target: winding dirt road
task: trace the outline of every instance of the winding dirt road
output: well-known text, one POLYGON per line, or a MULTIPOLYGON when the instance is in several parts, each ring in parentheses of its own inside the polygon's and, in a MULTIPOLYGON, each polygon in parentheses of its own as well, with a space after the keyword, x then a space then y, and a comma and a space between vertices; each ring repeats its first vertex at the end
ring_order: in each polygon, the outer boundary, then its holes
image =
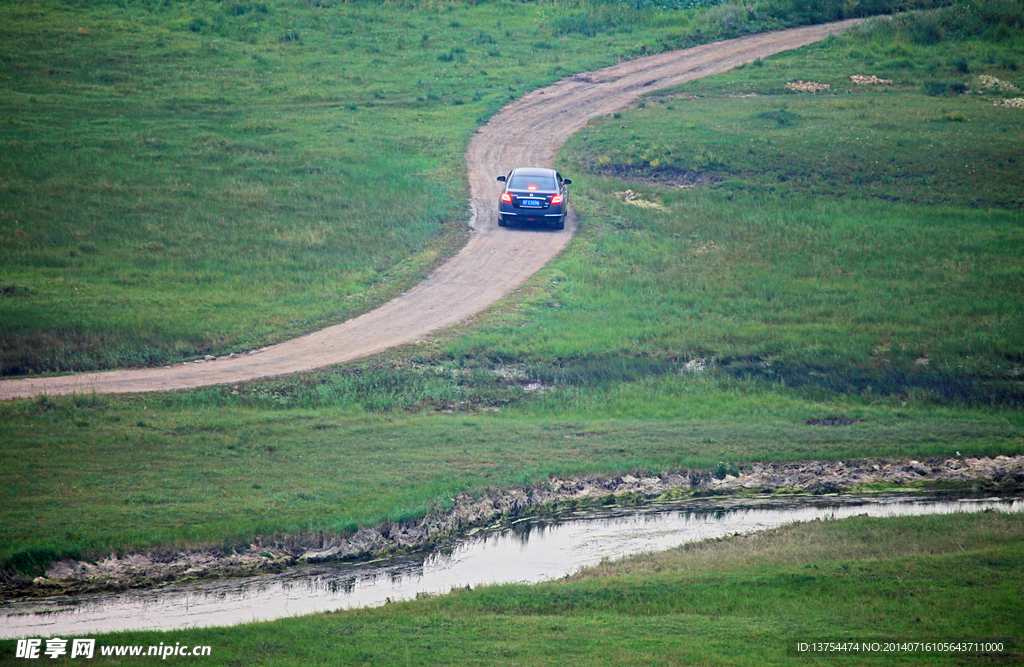
POLYGON ((857 24, 857 20, 750 36, 640 59, 572 77, 532 93, 506 107, 472 138, 466 155, 472 199, 472 236, 464 248, 417 286, 375 310, 341 324, 240 357, 165 367, 0 381, 0 399, 26 398, 42 394, 101 393, 128 393, 176 390, 293 373, 350 361, 417 340, 431 332, 459 323, 501 299, 552 259, 569 243, 577 223, 571 215, 565 232, 507 229, 496 226, 496 202, 500 189, 495 177, 517 166, 551 166, 562 143, 590 119, 628 107, 643 93, 722 72, 749 61, 810 44, 857 24))

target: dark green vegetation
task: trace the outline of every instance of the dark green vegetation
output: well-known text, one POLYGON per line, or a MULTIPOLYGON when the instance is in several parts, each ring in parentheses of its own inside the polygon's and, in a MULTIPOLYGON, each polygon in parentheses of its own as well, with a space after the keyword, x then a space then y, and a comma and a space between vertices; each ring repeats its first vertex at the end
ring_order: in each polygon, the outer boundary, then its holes
MULTIPOLYGON (((567 580, 532 586, 505 586, 455 591, 446 596, 364 611, 330 614, 244 626, 161 633, 137 632, 101 636, 97 645, 211 645, 211 656, 187 661, 215 665, 550 665, 570 663, 592 665, 767 665, 1020 664, 1021 658, 1019 603, 1024 562, 1024 523, 1019 516, 993 512, 939 517, 867 518, 797 524, 760 534, 716 540, 596 568, 567 580), (1003 641, 1004 651, 996 654, 909 653, 797 654, 798 641, 871 642, 912 641, 1003 641)), ((13 658, 14 642, 0 642, 0 660, 13 658)))
MULTIPOLYGON (((467 219, 462 151, 475 126, 511 99, 564 76, 627 57, 826 17, 797 12, 776 0, 756 4, 753 13, 714 1, 622 5, 613 2, 481 3, 200 0, 196 1, 4 2, 0 10, 0 281, 0 375, 151 365, 257 347, 349 318, 408 288, 460 244, 467 219)), ((858 13, 882 12, 890 3, 875 2, 858 13)))

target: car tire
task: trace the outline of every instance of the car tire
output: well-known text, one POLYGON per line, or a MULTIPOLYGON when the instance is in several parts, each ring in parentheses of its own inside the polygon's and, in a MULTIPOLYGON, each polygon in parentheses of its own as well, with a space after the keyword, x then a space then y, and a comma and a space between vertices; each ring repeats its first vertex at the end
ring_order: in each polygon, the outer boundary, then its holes
POLYGON ((499 214, 498 223, 499 227, 506 227, 507 224, 505 219, 501 216, 499 214))
POLYGON ((555 223, 554 228, 556 230, 563 230, 564 228, 564 219, 560 219, 555 223))

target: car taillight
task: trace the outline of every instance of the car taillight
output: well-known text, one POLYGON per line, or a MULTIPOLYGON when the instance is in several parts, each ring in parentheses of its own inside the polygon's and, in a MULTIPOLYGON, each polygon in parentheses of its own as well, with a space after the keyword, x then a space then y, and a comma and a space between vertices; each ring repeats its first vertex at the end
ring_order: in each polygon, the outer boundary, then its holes
POLYGON ((563 200, 563 198, 560 194, 556 194, 554 195, 553 195, 550 203, 553 205, 557 204, 561 204, 563 200))
POLYGON ((501 201, 508 203, 512 203, 512 196, 508 193, 506 192, 501 194, 501 201))

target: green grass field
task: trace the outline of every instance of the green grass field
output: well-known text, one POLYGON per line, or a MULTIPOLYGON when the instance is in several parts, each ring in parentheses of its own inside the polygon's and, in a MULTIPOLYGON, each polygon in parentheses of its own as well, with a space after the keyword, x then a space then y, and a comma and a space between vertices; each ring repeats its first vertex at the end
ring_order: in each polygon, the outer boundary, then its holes
MULTIPOLYGON (((239 2, 137 2, 75 4, 56 1, 3 4, 0 14, 4 27, 0 139, 0 229, 5 240, 0 256, 0 333, 3 375, 157 364, 198 355, 251 349, 346 319, 407 289, 460 245, 468 218, 462 151, 475 127, 512 98, 575 71, 613 62, 631 49, 625 35, 614 32, 587 41, 575 34, 558 37, 543 12, 519 3, 428 5, 389 9, 373 3, 239 2)), ((666 25, 642 32, 652 40, 688 16, 666 15, 666 25)))
MULTIPOLYGON (((456 493, 544 480, 550 474, 671 470, 791 460, 1017 454, 1024 450, 1022 164, 1024 110, 1005 105, 1024 95, 1024 21, 1018 4, 991 0, 874 22, 838 38, 645 98, 636 109, 593 121, 563 148, 558 168, 570 178, 581 230, 565 253, 477 321, 413 348, 301 376, 162 395, 41 399, 0 404, 0 560, 29 574, 51 558, 153 547, 236 543, 260 535, 338 532, 446 508, 456 493), (812 427, 808 419, 863 419, 847 427, 812 427), (814 94, 785 88, 798 80, 830 85, 814 94), (851 75, 875 76, 893 83, 857 85, 851 75)), ((509 99, 559 77, 618 58, 781 24, 839 16, 791 13, 774 0, 744 7, 609 9, 609 4, 424 4, 400 8, 380 5, 245 4, 4 7, 15 46, 6 45, 2 163, 3 289, 0 331, 8 373, 144 363, 277 340, 368 308, 416 279, 458 245, 464 220, 461 153, 472 128, 509 99), (337 205, 354 191, 369 197, 381 172, 391 195, 371 208, 394 226, 365 228, 365 212, 337 205), (135 43, 147 56, 108 62, 103 53, 135 43), (191 84, 182 65, 197 54, 223 65, 201 68, 191 84), (445 202, 436 218, 405 215, 427 200, 445 202), (525 37, 507 26, 529 18, 541 36, 525 37), (442 71, 467 85, 440 87, 442 71), (385 113, 396 130, 375 133, 385 113), (245 279, 260 265, 266 281, 245 279), (322 141, 325 126, 342 140, 322 141)), ((225 664, 549 664, 555 654, 598 664, 790 664, 788 637, 849 634, 939 639, 1021 637, 1012 602, 1020 595, 1020 518, 987 516, 841 522, 709 545, 542 587, 486 589, 375 610, 228 629, 123 636, 107 643, 212 643, 225 664)), ((960 664, 945 657, 903 657, 906 664, 960 664)), ((892 664, 883 658, 845 656, 837 664, 892 664)))
POLYGON ((462 152, 470 134, 496 110, 519 95, 578 71, 613 63, 626 56, 671 48, 678 34, 693 35, 693 24, 708 29, 696 42, 774 25, 770 15, 741 29, 710 22, 703 14, 659 7, 609 12, 606 4, 438 3, 305 2, 301 0, 162 2, 134 0, 87 3, 48 0, 38 3, 7 2, 1 7, 0 90, 0 235, 0 375, 11 375, 149 365, 258 347, 347 319, 407 289, 461 245, 468 217, 462 152))
MULTIPOLYGON (((721 136, 740 133, 733 152, 747 155, 751 120, 783 104, 800 105, 804 137, 780 127, 765 152, 792 151, 797 166, 848 109, 883 97, 896 118, 924 104, 973 104, 985 123, 934 122, 987 137, 1020 131, 1018 109, 991 107, 998 95, 932 100, 909 81, 883 93, 854 90, 817 96, 777 93, 785 82, 820 69, 838 85, 866 54, 914 44, 900 32, 877 27, 664 94, 633 112, 593 123, 568 145, 562 160, 581 169, 575 200, 583 225, 570 250, 474 328, 422 348, 299 378, 133 399, 60 399, 5 404, 5 508, 4 556, 90 552, 160 544, 245 538, 256 533, 331 530, 421 514, 454 493, 554 473, 694 466, 819 457, 1009 453, 1020 449, 1020 242, 1018 209, 886 202, 848 190, 840 196, 808 196, 800 177, 768 188, 760 177, 718 168, 720 180, 701 188, 672 189, 646 172, 633 186, 659 208, 634 206, 615 193, 631 183, 585 172, 605 169, 601 158, 629 149, 632 133, 662 133, 666 151, 698 132, 690 127, 713 113, 721 136), (805 420, 835 416, 865 420, 848 431, 808 429, 805 420), (596 426, 605 436, 569 450, 562 436, 596 426), (61 510, 66 487, 82 497, 81 511, 70 521, 61 510), (636 129, 603 139, 591 150, 591 138, 613 121, 636 129), (385 452, 395 452, 402 464, 377 473, 385 452), (684 372, 695 357, 710 361, 703 375, 684 372), (737 100, 728 113, 730 89, 762 94, 737 100), (123 469, 153 471, 124 480, 123 469)), ((1007 80, 1014 39, 971 39, 914 47, 922 60, 956 58, 959 51, 984 52, 1007 80)), ((915 137, 920 128, 909 122, 892 131, 899 137, 915 137)), ((1011 162, 988 179, 1019 178, 1011 162)))
POLYGON ((489 411, 451 415, 360 414, 356 409, 316 408, 167 407, 147 402, 134 404, 97 402, 79 406, 66 402, 29 405, 21 413, 5 407, 5 431, 11 445, 0 452, 0 478, 5 521, 0 526, 0 558, 27 565, 64 554, 100 554, 160 545, 230 544, 258 535, 341 533, 384 520, 403 520, 448 507, 456 494, 515 484, 543 482, 550 474, 619 473, 640 470, 714 469, 721 462, 736 465, 767 461, 907 456, 994 455, 1020 453, 1021 417, 1018 411, 870 404, 865 401, 814 400, 757 386, 755 381, 666 380, 623 383, 557 398, 554 392, 502 414, 489 411), (865 421, 844 428, 808 426, 805 421, 838 416, 865 421), (650 401, 647 415, 638 414, 643 401, 650 401))
MULTIPOLYGON (((837 18, 837 3, 824 3, 814 11, 797 12, 779 0, 764 0, 753 13, 711 0, 669 1, 623 6, 605 2, 388 3, 285 0, 42 2, 7 2, 1 7, 0 90, 0 235, 0 375, 16 375, 149 365, 258 347, 350 318, 409 288, 460 245, 468 218, 462 151, 474 129, 509 100, 568 75, 626 58, 782 26, 837 18)), ((888 10, 888 1, 874 0, 851 12, 861 16, 888 10)), ((935 0, 916 0, 900 6, 931 7, 935 0)))

